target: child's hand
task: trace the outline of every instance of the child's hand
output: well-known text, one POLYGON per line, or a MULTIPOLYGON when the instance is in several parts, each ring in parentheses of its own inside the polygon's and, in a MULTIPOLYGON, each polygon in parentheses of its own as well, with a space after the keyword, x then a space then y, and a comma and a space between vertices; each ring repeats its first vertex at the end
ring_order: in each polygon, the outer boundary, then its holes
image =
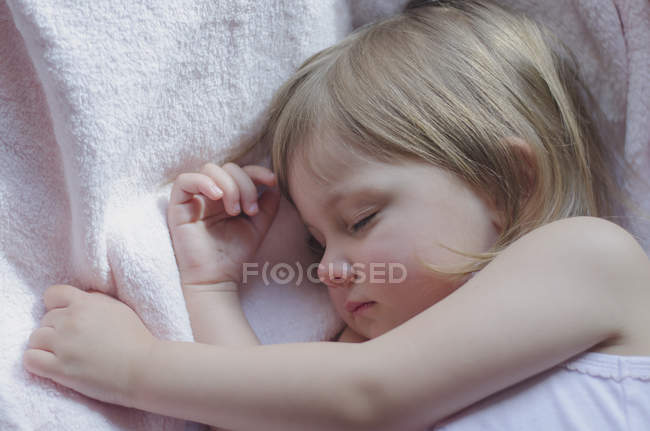
POLYGON ((183 285, 206 285, 229 281, 241 284, 243 264, 253 257, 266 234, 277 212, 280 196, 278 191, 270 188, 265 191, 259 200, 255 184, 263 184, 270 187, 275 186, 275 175, 265 167, 250 165, 242 168, 233 163, 227 163, 222 167, 209 163, 202 168, 200 173, 186 173, 179 175, 172 189, 168 212, 168 224, 183 285))
POLYGON ((139 371, 145 368, 149 351, 157 340, 148 330, 133 310, 123 303, 107 295, 97 292, 87 292, 68 285, 54 285, 45 290, 44 299, 47 312, 41 320, 40 327, 31 334, 23 360, 24 367, 31 373, 47 378, 95 399, 131 407, 134 397, 135 382, 139 371))

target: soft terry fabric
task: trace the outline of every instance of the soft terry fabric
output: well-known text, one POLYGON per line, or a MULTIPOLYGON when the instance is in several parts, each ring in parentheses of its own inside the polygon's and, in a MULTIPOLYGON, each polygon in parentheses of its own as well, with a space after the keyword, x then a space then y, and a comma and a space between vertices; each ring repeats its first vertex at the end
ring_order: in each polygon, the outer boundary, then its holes
MULTIPOLYGON (((395 1, 298 0, 294 1, 212 0, 112 0, 74 1, 50 0, 0 0, 0 310, 0 429, 141 430, 183 429, 183 421, 100 403, 27 373, 20 362, 29 336, 44 314, 42 294, 49 284, 64 283, 111 293, 132 306, 158 338, 192 341, 191 328, 181 292, 175 260, 166 225, 165 212, 172 181, 179 173, 198 169, 206 161, 221 162, 233 152, 268 103, 273 91, 310 55, 336 42, 358 25, 393 12, 402 5, 395 1)), ((291 284, 265 283, 258 277, 258 284, 243 287, 243 307, 262 343, 328 340, 342 325, 329 303, 326 290, 305 280, 298 288, 291 284)), ((310 263, 303 227, 291 207, 285 201, 257 260, 261 262, 310 263)))
POLYGON ((650 357, 621 356, 589 352, 581 355, 563 364, 482 401, 430 429, 437 431, 544 431, 595 430, 646 431, 650 422, 650 357))
MULTIPOLYGON (((181 172, 198 169, 205 161, 223 162, 241 142, 242 135, 251 130, 275 88, 308 56, 340 39, 354 27, 401 8, 403 0, 302 0, 282 1, 232 0, 90 0, 0 0, 0 430, 64 429, 123 430, 183 429, 183 421, 100 403, 27 373, 20 362, 29 336, 43 315, 42 293, 49 284, 64 283, 111 293, 132 306, 157 337, 191 341, 192 337, 164 217, 171 181, 181 172)), ((611 145, 624 145, 629 157, 649 174, 648 8, 645 0, 543 2, 507 0, 554 25, 578 53, 588 84, 592 87, 615 135, 611 145)), ((324 340, 341 328, 323 290, 303 281, 301 289, 277 284, 266 287, 261 283, 242 289, 244 308, 263 343, 324 340)), ((257 261, 305 263, 308 258, 303 241, 304 232, 294 211, 285 202, 257 261)), ((648 190, 641 190, 636 199, 648 204, 648 190)))

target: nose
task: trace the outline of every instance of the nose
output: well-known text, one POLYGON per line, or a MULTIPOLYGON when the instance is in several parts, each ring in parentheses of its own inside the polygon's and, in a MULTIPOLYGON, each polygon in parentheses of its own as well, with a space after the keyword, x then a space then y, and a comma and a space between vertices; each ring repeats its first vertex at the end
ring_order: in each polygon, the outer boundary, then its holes
POLYGON ((323 260, 319 263, 318 270, 318 278, 329 287, 348 287, 355 279, 355 275, 352 270, 352 266, 346 260, 339 259, 335 260, 328 260, 330 261, 323 260))

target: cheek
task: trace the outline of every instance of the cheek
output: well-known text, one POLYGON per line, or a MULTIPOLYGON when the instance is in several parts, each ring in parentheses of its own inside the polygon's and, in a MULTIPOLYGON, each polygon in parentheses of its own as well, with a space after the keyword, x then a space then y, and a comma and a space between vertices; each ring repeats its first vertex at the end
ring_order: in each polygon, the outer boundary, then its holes
POLYGON ((385 234, 379 233, 375 234, 373 238, 365 244, 363 256, 358 257, 363 259, 363 269, 367 274, 371 263, 380 266, 390 263, 396 263, 407 264, 412 258, 412 243, 410 238, 397 231, 385 234))
POLYGON ((406 276, 402 282, 391 284, 380 289, 383 296, 402 308, 406 314, 414 315, 438 302, 455 290, 454 284, 438 276, 424 267, 410 260, 405 267, 406 271, 406 276))
POLYGON ((345 288, 328 288, 328 292, 330 297, 331 302, 336 310, 340 313, 343 309, 343 304, 346 299, 346 295, 345 288))

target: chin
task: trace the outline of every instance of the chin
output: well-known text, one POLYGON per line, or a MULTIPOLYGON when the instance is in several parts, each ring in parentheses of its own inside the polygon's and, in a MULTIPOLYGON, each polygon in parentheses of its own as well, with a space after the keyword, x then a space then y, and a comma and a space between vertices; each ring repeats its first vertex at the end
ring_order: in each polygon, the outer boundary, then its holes
POLYGON ((364 336, 369 339, 373 339, 382 335, 391 330, 393 328, 387 328, 381 327, 383 328, 367 328, 365 331, 361 332, 357 332, 360 334, 364 336))

